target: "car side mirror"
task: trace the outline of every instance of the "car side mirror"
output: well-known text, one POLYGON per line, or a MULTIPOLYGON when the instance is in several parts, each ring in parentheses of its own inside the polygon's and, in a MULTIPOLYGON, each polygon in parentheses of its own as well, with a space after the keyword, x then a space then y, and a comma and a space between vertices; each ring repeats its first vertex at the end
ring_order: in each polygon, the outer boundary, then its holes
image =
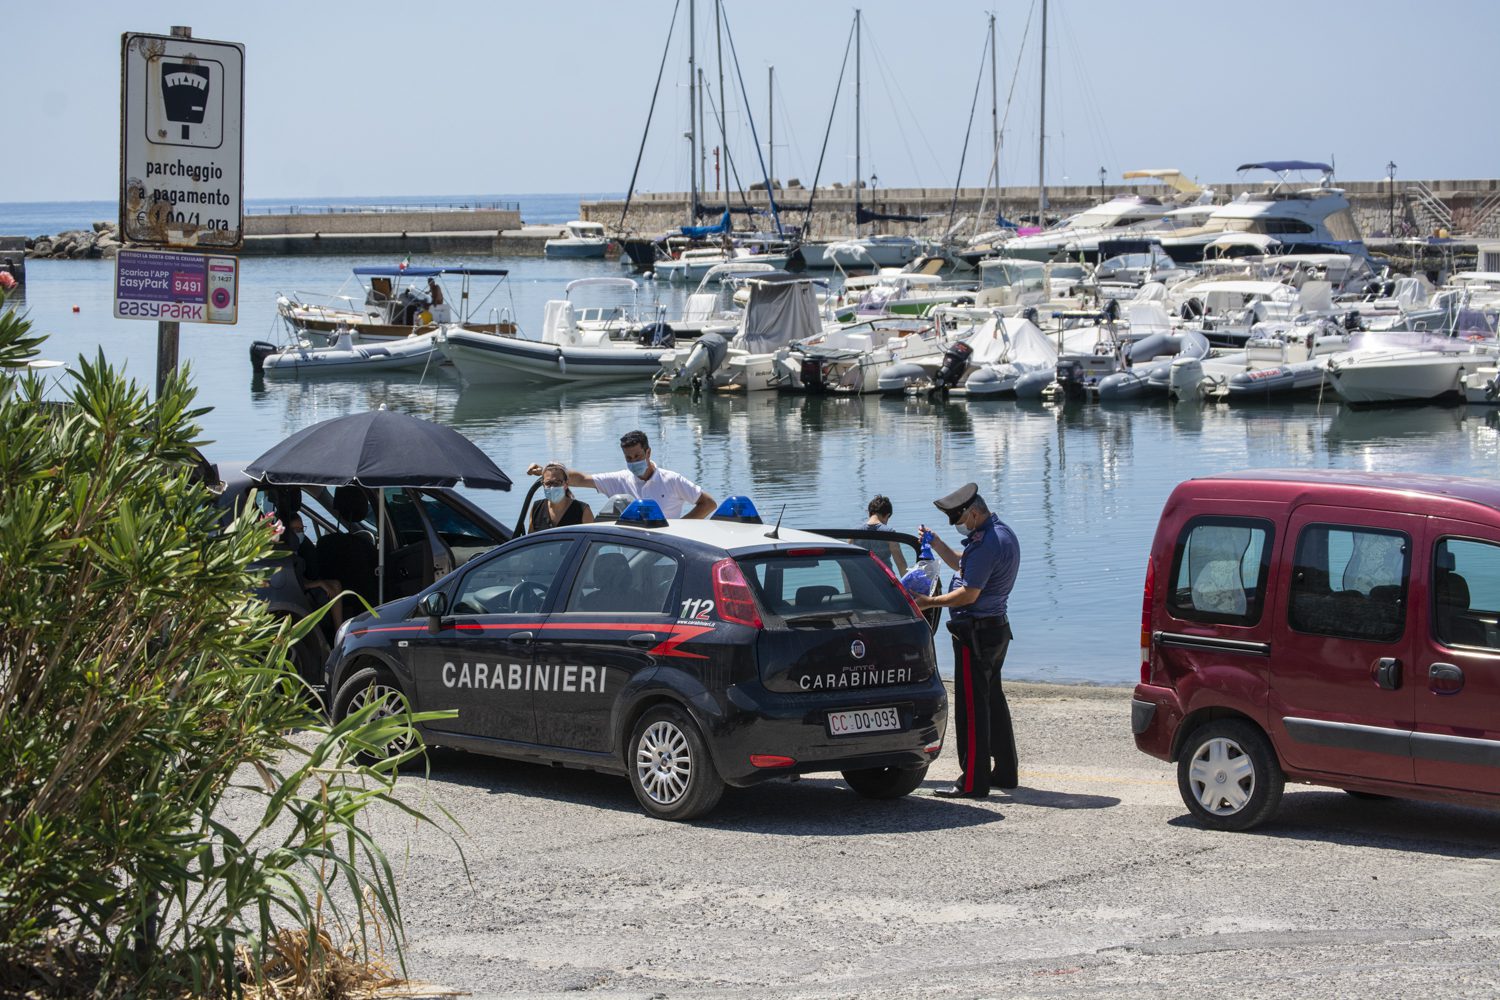
POLYGON ((438 632, 441 628, 441 619, 446 613, 448 609, 448 597, 443 591, 434 591, 421 598, 417 605, 417 610, 428 618, 428 627, 430 632, 438 632))

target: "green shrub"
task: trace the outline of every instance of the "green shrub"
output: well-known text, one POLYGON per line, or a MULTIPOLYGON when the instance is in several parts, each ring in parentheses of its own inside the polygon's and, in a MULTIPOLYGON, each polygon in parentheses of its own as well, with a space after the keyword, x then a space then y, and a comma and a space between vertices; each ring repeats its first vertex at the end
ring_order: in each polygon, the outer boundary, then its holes
POLYGON ((354 752, 405 734, 407 720, 372 720, 370 710, 330 727, 286 660, 288 645, 314 623, 280 627, 254 599, 252 563, 270 550, 269 530, 248 512, 226 528, 191 474, 201 415, 186 375, 172 378, 156 402, 103 359, 79 360, 65 406, 44 405, 42 379, 6 373, 33 356, 39 344, 25 320, 0 303, 0 545, 0 990, 39 988, 39 973, 69 978, 42 991, 111 995, 234 994, 271 948, 296 939, 319 953, 330 938, 368 951, 368 929, 379 928, 400 948, 400 915, 392 866, 360 822, 363 809, 384 802, 426 820, 392 796, 397 760, 356 767, 354 752))

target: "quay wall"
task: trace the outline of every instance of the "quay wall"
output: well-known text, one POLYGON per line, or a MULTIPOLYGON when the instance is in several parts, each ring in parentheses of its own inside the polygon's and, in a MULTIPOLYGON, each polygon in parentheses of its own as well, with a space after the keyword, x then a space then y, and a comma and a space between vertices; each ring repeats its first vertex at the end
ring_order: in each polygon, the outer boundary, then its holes
POLYGON ((446 233, 487 231, 493 235, 522 226, 519 210, 480 209, 439 211, 322 212, 277 214, 252 214, 246 216, 244 232, 248 236, 271 236, 390 233, 446 233))
MULTIPOLYGON (((1500 179, 1403 181, 1372 180, 1337 183, 1349 198, 1362 231, 1367 237, 1395 232, 1401 235, 1431 235, 1441 228, 1453 235, 1500 237, 1500 179)), ((863 189, 860 195, 863 208, 886 213, 931 216, 923 223, 881 222, 879 232, 931 235, 944 231, 950 219, 968 218, 961 231, 970 232, 987 192, 977 188, 954 189, 926 188, 863 189)), ((672 230, 688 221, 688 193, 650 193, 633 196, 624 231, 646 235, 672 230)), ((1071 214, 1119 195, 1137 194, 1163 197, 1171 192, 1161 184, 1151 183, 1140 185, 1089 185, 1048 187, 1048 219, 1071 214)), ((840 186, 817 189, 810 228, 813 238, 830 238, 854 233, 854 189, 840 186)), ((999 196, 999 213, 1010 219, 1035 224, 1038 187, 1002 187, 999 196)), ((802 224, 811 192, 802 188, 782 188, 775 195, 784 223, 802 224)), ((583 202, 580 218, 603 223, 613 231, 620 224, 623 200, 583 202)), ((1266 184, 1208 184, 1222 201, 1245 192, 1264 192, 1266 184)), ((764 190, 733 196, 730 203, 768 209, 770 203, 764 190)), ((700 198, 707 206, 722 205, 723 193, 700 198)), ((983 216, 993 219, 994 197, 990 197, 983 216)), ((699 223, 714 223, 715 216, 700 218, 699 223)))

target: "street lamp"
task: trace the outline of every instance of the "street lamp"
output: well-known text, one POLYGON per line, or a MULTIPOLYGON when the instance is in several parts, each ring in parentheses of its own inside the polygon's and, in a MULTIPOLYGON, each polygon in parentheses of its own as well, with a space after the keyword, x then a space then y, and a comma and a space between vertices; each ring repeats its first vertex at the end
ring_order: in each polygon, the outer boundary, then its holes
POLYGON ((1100 194, 1102 196, 1106 181, 1107 172, 1105 167, 1101 166, 1099 169, 1100 185, 1100 194))
POLYGON ((1394 224, 1394 187, 1397 165, 1393 160, 1387 163, 1388 199, 1388 235, 1395 236, 1394 224))

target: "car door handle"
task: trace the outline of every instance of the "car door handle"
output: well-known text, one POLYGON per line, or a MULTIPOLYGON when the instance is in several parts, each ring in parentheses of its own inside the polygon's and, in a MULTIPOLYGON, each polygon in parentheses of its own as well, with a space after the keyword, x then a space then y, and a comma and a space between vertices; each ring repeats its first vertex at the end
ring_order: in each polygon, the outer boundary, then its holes
POLYGON ((1439 662, 1429 665, 1429 689, 1436 694, 1443 695, 1455 694, 1462 690, 1465 679, 1462 669, 1453 664, 1439 662))
POLYGON ((1373 676, 1379 688, 1386 690, 1396 690, 1400 688, 1402 683, 1402 665, 1399 659, 1391 657, 1384 657, 1376 660, 1373 676))
POLYGON ((634 634, 630 636, 627 641, 629 645, 638 648, 649 649, 659 644, 659 639, 655 633, 647 632, 634 634))
POLYGON ((506 638, 510 641, 521 643, 528 643, 533 641, 535 637, 533 631, 517 631, 509 634, 506 638))

